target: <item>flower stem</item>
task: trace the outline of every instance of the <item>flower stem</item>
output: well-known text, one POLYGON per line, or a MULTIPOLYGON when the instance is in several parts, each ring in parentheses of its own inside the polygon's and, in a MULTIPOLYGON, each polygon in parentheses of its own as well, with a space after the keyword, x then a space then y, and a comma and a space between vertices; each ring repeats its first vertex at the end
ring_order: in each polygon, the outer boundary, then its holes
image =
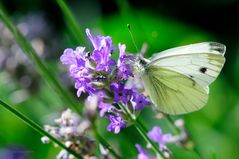
POLYGON ((177 134, 180 134, 180 129, 179 128, 175 126, 174 121, 170 116, 171 115, 165 115, 167 120, 170 125, 171 129, 177 134))
POLYGON ((119 104, 119 106, 125 113, 129 118, 134 125, 135 127, 141 135, 145 140, 145 141, 151 145, 152 145, 153 150, 161 156, 159 157, 162 157, 163 159, 167 159, 166 158, 163 153, 159 150, 158 146, 151 140, 150 139, 147 135, 147 131, 148 132, 145 126, 138 120, 137 120, 133 117, 131 115, 123 105, 119 104))
POLYGON ((34 62, 37 67, 38 71, 41 75, 46 81, 57 93, 66 104, 74 110, 79 112, 78 105, 74 102, 69 93, 66 89, 62 87, 62 86, 55 76, 54 77, 54 73, 52 73, 43 61, 38 55, 31 45, 27 40, 17 28, 11 21, 3 10, 2 6, 0 9, 0 17, 5 25, 7 27, 14 37, 16 41, 26 55, 34 62))
POLYGON ((83 34, 80 28, 81 28, 79 24, 75 18, 67 5, 64 1, 65 0, 56 0, 57 3, 61 9, 65 17, 66 22, 68 26, 68 27, 73 34, 77 40, 81 45, 82 46, 86 46, 87 43, 86 42, 84 36, 83 38, 83 34))
POLYGON ((84 158, 71 149, 67 147, 62 143, 54 137, 47 132, 36 123, 21 113, 16 110, 11 106, 5 103, 1 100, 0 99, 0 103, 2 106, 13 114, 24 122, 29 126, 35 130, 39 133, 44 136, 46 136, 52 141, 58 145, 62 148, 66 150, 66 151, 74 156, 78 159, 82 159, 84 158))
POLYGON ((166 159, 166 158, 163 153, 159 150, 155 143, 153 143, 151 139, 147 136, 147 131, 145 131, 144 126, 140 124, 143 124, 141 123, 137 120, 135 122, 135 126, 134 124, 135 127, 147 142, 151 145, 152 145, 153 150, 157 153, 164 159, 166 159))
POLYGON ((93 128, 93 130, 94 134, 97 139, 104 147, 108 149, 113 156, 117 159, 122 159, 122 157, 117 154, 111 146, 99 133, 94 123, 93 128))
MULTIPOLYGON (((180 129, 179 128, 175 126, 174 121, 171 117, 170 115, 166 115, 166 118, 169 123, 171 127, 176 133, 176 134, 180 134, 180 129)), ((201 159, 202 157, 202 156, 199 152, 196 146, 194 145, 193 149, 191 150, 194 151, 201 159)), ((184 145, 183 147, 186 149, 187 149, 184 145)), ((191 139, 189 138, 189 140, 193 140, 191 139)))

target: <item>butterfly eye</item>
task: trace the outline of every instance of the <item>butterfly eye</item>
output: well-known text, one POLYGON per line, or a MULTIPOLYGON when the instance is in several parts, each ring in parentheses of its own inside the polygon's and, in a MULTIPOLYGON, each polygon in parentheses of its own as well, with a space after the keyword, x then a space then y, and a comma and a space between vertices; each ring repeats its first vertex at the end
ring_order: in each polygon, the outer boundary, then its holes
POLYGON ((99 75, 94 78, 98 81, 101 81, 105 79, 106 79, 106 77, 102 75, 99 75))
POLYGON ((145 60, 141 59, 140 59, 139 63, 142 65, 146 65, 147 63, 145 60))
POLYGON ((90 52, 87 52, 85 56, 85 58, 90 58, 91 54, 90 52))

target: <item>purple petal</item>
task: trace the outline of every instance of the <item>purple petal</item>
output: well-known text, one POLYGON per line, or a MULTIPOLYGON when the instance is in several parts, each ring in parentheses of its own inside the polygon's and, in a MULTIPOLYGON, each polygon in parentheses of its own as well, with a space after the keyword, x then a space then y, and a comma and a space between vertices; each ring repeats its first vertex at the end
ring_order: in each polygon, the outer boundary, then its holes
POLYGON ((172 140, 172 135, 170 134, 163 134, 161 129, 159 128, 161 127, 154 126, 152 130, 147 133, 149 134, 147 134, 149 138, 153 141, 157 143, 161 146, 166 146, 164 145, 172 140))
POLYGON ((136 147, 139 152, 138 157, 137 155, 137 159, 152 159, 148 154, 141 146, 142 145, 136 144, 136 147))
POLYGON ((114 130, 114 133, 117 134, 120 132, 121 128, 120 126, 116 126, 114 130))
POLYGON ((100 102, 98 105, 98 106, 100 109, 100 115, 102 118, 105 114, 105 113, 110 111, 113 107, 111 104, 107 104, 107 103, 100 102))
POLYGON ((164 134, 162 137, 162 139, 163 143, 167 143, 172 141, 172 134, 164 134))
POLYGON ((108 115, 107 118, 112 122, 108 125, 107 130, 110 131, 114 131, 115 134, 118 134, 119 133, 121 129, 126 127, 126 125, 120 116, 118 116, 108 115))
POLYGON ((118 46, 119 48, 119 53, 120 55, 118 56, 123 57, 125 55, 126 45, 124 44, 121 45, 120 42, 118 46))
POLYGON ((65 49, 63 54, 60 58, 60 60, 63 64, 68 65, 76 63, 75 59, 75 55, 73 49, 69 48, 65 49))
POLYGON ((159 127, 155 127, 157 126, 153 127, 153 129, 147 133, 148 136, 152 141, 157 142, 161 142, 162 134, 161 128, 159 127))

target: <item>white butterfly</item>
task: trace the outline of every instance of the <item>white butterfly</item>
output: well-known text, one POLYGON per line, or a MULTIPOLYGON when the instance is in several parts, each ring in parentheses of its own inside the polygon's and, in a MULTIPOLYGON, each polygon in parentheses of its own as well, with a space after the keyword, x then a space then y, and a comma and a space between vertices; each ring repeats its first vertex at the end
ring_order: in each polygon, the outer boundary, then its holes
POLYGON ((140 79, 142 79, 145 89, 156 108, 165 113, 170 114, 183 114, 195 111, 200 109, 207 103, 209 90, 208 86, 216 79, 220 72, 225 62, 225 58, 224 56, 226 49, 225 45, 219 43, 213 42, 205 42, 201 43, 193 44, 170 49, 156 54, 150 58, 146 59, 142 57, 138 57, 137 62, 133 65, 140 79))

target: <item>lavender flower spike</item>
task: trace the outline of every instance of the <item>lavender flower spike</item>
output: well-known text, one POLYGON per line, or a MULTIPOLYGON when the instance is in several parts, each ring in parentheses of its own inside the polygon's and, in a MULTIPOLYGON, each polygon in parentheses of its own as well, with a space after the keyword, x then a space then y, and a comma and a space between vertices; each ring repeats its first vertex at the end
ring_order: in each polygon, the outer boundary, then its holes
POLYGON ((136 148, 138 149, 139 153, 137 157, 137 159, 152 159, 148 154, 141 146, 142 145, 136 144, 136 148))
MULTIPOLYGON (((61 62, 68 67, 70 75, 75 83, 75 87, 77 90, 77 95, 79 98, 82 93, 85 93, 89 95, 88 100, 89 109, 88 113, 91 113, 91 117, 90 120, 95 120, 95 112, 98 107, 100 116, 108 118, 111 122, 108 126, 108 131, 113 131, 116 135, 119 131, 132 123, 127 121, 129 119, 122 109, 122 106, 121 108, 117 106, 119 104, 126 108, 135 118, 143 108, 143 107, 148 106, 151 104, 147 97, 143 95, 141 91, 135 86, 130 87, 126 87, 126 84, 130 77, 134 77, 131 68, 131 63, 135 60, 136 56, 134 55, 126 55, 126 45, 118 43, 119 57, 117 62, 111 58, 111 56, 115 50, 112 41, 111 37, 107 36, 96 36, 92 35, 89 29, 86 29, 86 33, 89 39, 93 46, 93 50, 88 52, 84 47, 80 46, 75 49, 69 48, 65 50, 63 54, 60 58, 61 62)), ((71 134, 71 129, 67 129, 67 133, 71 134)))
POLYGON ((114 94, 114 99, 113 99, 115 103, 122 101, 123 103, 127 103, 130 99, 131 93, 132 95, 132 90, 123 88, 125 87, 125 84, 121 82, 118 83, 112 83, 110 86, 110 87, 114 94))
POLYGON ((129 62, 131 60, 132 60, 135 58, 131 55, 126 55, 125 53, 126 45, 124 44, 120 44, 118 45, 120 54, 119 56, 118 65, 117 63, 118 68, 118 72, 117 77, 120 79, 127 80, 130 76, 133 77, 134 77, 132 72, 131 69, 130 65, 126 63, 129 62))
POLYGON ((149 133, 147 134, 150 139, 155 142, 158 143, 161 148, 166 146, 165 145, 165 144, 171 142, 172 138, 172 135, 170 134, 163 134, 161 128, 156 126, 154 127, 153 127, 151 131, 147 132, 149 133))
POLYGON ((145 96, 142 94, 137 93, 139 92, 133 92, 132 104, 133 104, 135 110, 141 110, 146 106, 150 106, 151 104, 150 100, 145 96))
POLYGON ((89 29, 87 27, 86 32, 86 33, 92 44, 95 50, 100 50, 104 47, 106 47, 110 50, 107 51, 112 52, 114 50, 113 43, 112 45, 112 40, 110 36, 97 36, 95 37, 91 34, 89 29))
POLYGON ((124 122, 120 116, 118 116, 108 115, 108 119, 109 118, 111 122, 108 126, 107 129, 109 131, 114 131, 115 134, 118 134, 119 133, 121 129, 126 127, 126 123, 124 122))
POLYGON ((86 31, 87 35, 91 42, 94 48, 94 50, 91 58, 95 61, 97 62, 96 70, 98 71, 102 71, 109 72, 111 71, 111 67, 116 65, 116 62, 112 59, 110 58, 112 51, 113 53, 114 48, 113 46, 111 37, 107 36, 97 36, 95 37, 91 34, 89 29, 86 29, 86 31))
MULTIPOLYGON (((55 119, 56 126, 45 125, 45 131, 46 131, 59 140, 63 143, 65 144, 65 146, 71 149, 82 156, 92 154, 96 146, 95 141, 94 141, 88 137, 86 132, 90 129, 91 125, 90 121, 86 118, 82 118, 77 114, 73 112, 69 109, 66 109, 62 114, 60 118, 55 119)), ((71 155, 65 150, 61 150, 57 156, 57 159, 72 159, 75 158, 71 155)), ((49 139, 46 136, 42 137, 42 142, 45 143, 49 143, 49 139)))

